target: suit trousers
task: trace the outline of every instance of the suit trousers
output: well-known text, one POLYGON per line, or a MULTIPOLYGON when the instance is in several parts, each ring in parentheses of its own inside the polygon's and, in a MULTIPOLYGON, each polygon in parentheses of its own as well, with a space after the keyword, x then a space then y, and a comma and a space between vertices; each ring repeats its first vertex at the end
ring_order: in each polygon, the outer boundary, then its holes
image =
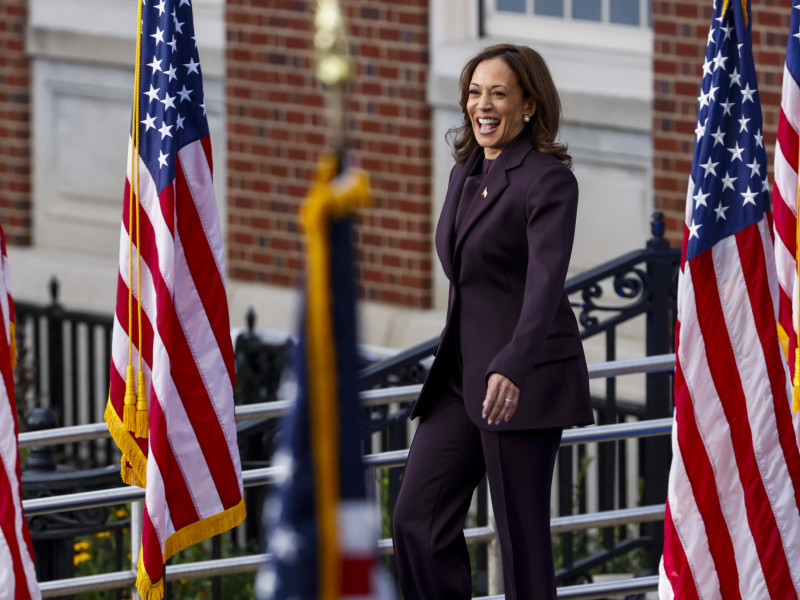
POLYGON ((474 489, 487 473, 502 556, 506 600, 556 599, 556 591, 549 522, 550 491, 555 460, 561 437, 562 428, 503 432, 481 430, 468 418, 460 395, 444 395, 422 418, 410 450, 393 517, 393 536, 398 577, 406 600, 466 600, 471 598, 471 577, 469 559, 463 529, 474 489))

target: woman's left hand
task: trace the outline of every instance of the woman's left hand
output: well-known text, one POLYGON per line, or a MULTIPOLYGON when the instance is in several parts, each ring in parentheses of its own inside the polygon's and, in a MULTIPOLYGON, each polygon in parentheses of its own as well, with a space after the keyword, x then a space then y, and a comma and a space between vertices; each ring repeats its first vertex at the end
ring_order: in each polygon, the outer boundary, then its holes
POLYGON ((487 392, 483 405, 482 418, 487 420, 489 425, 500 423, 502 418, 507 423, 516 411, 519 400, 519 388, 509 379, 501 374, 495 372, 490 375, 487 384, 487 392))

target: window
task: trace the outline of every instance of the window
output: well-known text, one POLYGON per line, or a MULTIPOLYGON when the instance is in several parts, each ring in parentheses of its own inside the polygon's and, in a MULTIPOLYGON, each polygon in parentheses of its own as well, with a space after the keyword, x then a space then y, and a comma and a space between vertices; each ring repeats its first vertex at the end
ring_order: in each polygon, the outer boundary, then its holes
POLYGON ((651 0, 496 0, 494 9, 498 13, 512 13, 546 17, 554 17, 566 20, 580 20, 598 23, 625 25, 637 27, 649 27, 651 22, 651 0))
POLYGON ((483 0, 484 33, 493 38, 516 38, 576 46, 583 46, 630 51, 646 51, 652 39, 651 28, 651 0, 483 0))

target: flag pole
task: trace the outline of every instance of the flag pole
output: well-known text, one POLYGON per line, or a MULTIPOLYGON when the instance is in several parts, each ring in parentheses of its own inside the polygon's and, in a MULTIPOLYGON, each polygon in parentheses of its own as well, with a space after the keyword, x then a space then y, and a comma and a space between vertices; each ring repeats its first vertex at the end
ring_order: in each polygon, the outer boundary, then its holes
POLYGON ((341 190, 332 185, 334 178, 345 171, 345 97, 351 72, 343 17, 337 0, 318 0, 314 20, 314 41, 317 63, 317 76, 327 89, 328 120, 332 133, 333 156, 325 155, 321 158, 315 183, 301 212, 301 219, 304 225, 307 247, 308 288, 306 314, 309 372, 316 374, 310 383, 309 418, 314 435, 310 441, 314 467, 315 505, 317 516, 319 600, 337 600, 343 591, 343 557, 340 542, 340 514, 342 501, 339 474, 339 418, 336 397, 338 372, 333 337, 330 257, 329 218, 339 212, 346 212, 366 199, 368 195, 365 173, 350 179, 341 190))
MULTIPOLYGON (((130 515, 131 521, 130 525, 131 537, 131 570, 136 576, 138 572, 139 557, 141 549, 143 522, 143 500, 136 500, 131 502, 131 510, 130 515)), ((142 600, 135 583, 131 589, 131 600, 142 600)))
MULTIPOLYGON (((331 336, 329 320, 321 317, 331 309, 323 305, 330 300, 326 291, 330 289, 330 283, 326 281, 328 272, 328 247, 324 211, 325 200, 329 195, 328 182, 344 169, 344 97, 350 72, 343 19, 338 0, 318 0, 314 18, 314 43, 317 61, 317 77, 331 91, 327 94, 328 120, 332 128, 334 157, 323 156, 318 167, 317 182, 301 214, 305 225, 308 261, 308 284, 307 313, 310 340, 323 345, 309 350, 309 370, 319 375, 316 386, 323 380, 329 388, 335 386, 335 371, 330 350, 324 341, 331 336), (315 190, 319 193, 318 201, 312 202, 315 190), (329 166, 329 175, 324 175, 326 162, 329 166)), ((338 474, 338 418, 335 405, 319 401, 324 395, 312 391, 309 409, 309 417, 316 435, 310 440, 314 467, 315 498, 318 532, 318 571, 320 600, 334 600, 339 597, 341 589, 341 554, 338 541, 339 531, 336 512, 341 501, 338 474)))
POLYGON ((337 172, 342 170, 341 162, 344 157, 346 139, 345 106, 345 97, 351 73, 351 68, 348 53, 348 44, 343 19, 338 0, 318 0, 314 23, 315 27, 314 42, 317 60, 316 72, 318 79, 331 91, 327 95, 328 114, 327 118, 332 130, 332 145, 336 154, 338 165, 337 172))

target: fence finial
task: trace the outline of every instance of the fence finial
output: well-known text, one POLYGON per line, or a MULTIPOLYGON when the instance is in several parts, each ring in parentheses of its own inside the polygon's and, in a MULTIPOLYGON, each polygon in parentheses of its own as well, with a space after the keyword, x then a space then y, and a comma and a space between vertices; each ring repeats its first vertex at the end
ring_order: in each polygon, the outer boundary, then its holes
POLYGON ((659 211, 653 213, 652 217, 651 226, 651 233, 653 237, 658 238, 663 238, 665 233, 666 225, 663 213, 659 211))

